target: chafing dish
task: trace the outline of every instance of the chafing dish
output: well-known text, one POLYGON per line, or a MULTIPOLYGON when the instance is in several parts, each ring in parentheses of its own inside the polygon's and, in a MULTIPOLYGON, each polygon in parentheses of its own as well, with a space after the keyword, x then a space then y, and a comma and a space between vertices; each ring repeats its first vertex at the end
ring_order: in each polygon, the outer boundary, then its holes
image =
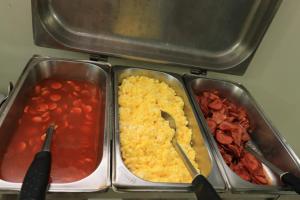
POLYGON ((277 194, 281 193, 290 194, 294 194, 294 192, 288 192, 289 188, 283 186, 278 176, 273 173, 269 168, 264 165, 262 165, 269 179, 270 185, 266 186, 262 185, 253 184, 242 179, 229 168, 223 159, 219 151, 216 143, 210 131, 196 99, 196 95, 200 94, 205 91, 218 90, 221 96, 246 109, 250 122, 250 126, 253 130, 251 134, 250 134, 252 142, 255 143, 262 153, 264 157, 284 171, 292 172, 299 176, 300 175, 299 160, 295 154, 287 144, 284 139, 265 116, 260 108, 245 87, 240 84, 230 81, 187 75, 184 78, 186 85, 200 120, 204 128, 206 134, 218 158, 218 164, 223 170, 224 174, 227 178, 231 191, 236 192, 244 192, 251 193, 255 192, 263 194, 264 193, 270 193, 277 194))
POLYGON ((175 74, 165 73, 157 71, 134 68, 114 67, 114 109, 115 107, 114 120, 115 125, 114 136, 113 170, 112 179, 113 187, 118 191, 190 191, 190 184, 170 183, 157 183, 143 180, 132 173, 130 171, 124 164, 122 159, 120 141, 119 118, 118 91, 118 87, 125 77, 141 75, 156 79, 160 81, 163 81, 175 90, 176 94, 182 98, 184 102, 184 111, 189 122, 189 126, 192 130, 193 133, 192 142, 197 155, 197 144, 204 143, 210 160, 211 170, 208 177, 207 177, 211 184, 220 192, 225 191, 226 187, 218 168, 213 154, 202 132, 201 126, 199 125, 189 99, 186 93, 181 77, 175 74))
MULTIPOLYGON (((102 116, 104 120, 103 133, 103 145, 100 145, 99 153, 103 152, 101 161, 99 160, 98 166, 92 174, 78 181, 67 183, 51 183, 50 186, 49 191, 54 192, 82 192, 103 191, 107 190, 110 185, 110 122, 111 95, 110 84, 110 70, 108 64, 69 60, 65 59, 60 59, 37 57, 33 57, 29 62, 22 73, 15 87, 9 96, 8 100, 2 108, 0 119, 0 156, 3 156, 6 147, 11 137, 17 121, 23 111, 28 94, 37 82, 43 79, 50 78, 58 78, 83 80, 96 83, 101 89, 103 93, 102 116)), ((8 182, 4 180, 0 180, 0 190, 20 190, 21 183, 16 183, 8 182)))

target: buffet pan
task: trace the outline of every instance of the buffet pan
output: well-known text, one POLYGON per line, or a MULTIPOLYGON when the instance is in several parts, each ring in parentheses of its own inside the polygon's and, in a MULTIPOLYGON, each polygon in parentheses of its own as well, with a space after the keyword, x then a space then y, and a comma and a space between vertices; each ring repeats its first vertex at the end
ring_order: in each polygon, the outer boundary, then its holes
POLYGON ((279 133, 265 116, 260 108, 247 90, 241 84, 229 81, 202 77, 191 75, 184 75, 184 79, 186 86, 194 105, 196 111, 211 145, 218 158, 217 162, 219 166, 225 174, 227 181, 232 192, 245 192, 272 193, 277 194, 281 193, 290 194, 289 188, 283 186, 278 176, 273 173, 269 168, 263 165, 264 170, 269 180, 269 185, 259 185, 248 182, 242 179, 231 170, 224 161, 212 134, 211 134, 203 114, 196 99, 196 95, 198 95, 205 91, 210 91, 217 90, 221 96, 238 105, 246 109, 252 130, 250 136, 252 141, 262 153, 264 157, 284 171, 289 171, 299 176, 300 174, 299 161, 296 155, 292 150, 285 142, 285 141, 279 133))
POLYGON ((162 183, 147 181, 136 176, 127 168, 122 159, 120 140, 119 112, 118 99, 118 89, 123 79, 124 79, 130 76, 144 76, 165 82, 167 84, 173 89, 175 90, 176 94, 182 98, 184 102, 184 111, 193 134, 192 137, 192 143, 196 153, 196 161, 197 159, 197 144, 202 143, 207 151, 210 165, 210 171, 207 177, 210 182, 214 187, 214 188, 220 192, 224 191, 227 188, 217 165, 213 154, 205 137, 204 137, 202 128, 200 127, 195 115, 192 105, 185 90, 183 82, 180 76, 173 74, 156 71, 137 68, 121 67, 115 66, 113 67, 114 79, 114 99, 115 111, 114 116, 115 128, 114 132, 113 165, 112 180, 113 188, 117 191, 160 191, 183 192, 191 190, 191 184, 175 183, 162 183))
MULTIPOLYGON (((29 62, 22 73, 17 83, 8 100, 1 109, 0 124, 0 157, 4 156, 5 150, 13 134, 12 134, 17 122, 23 111, 29 93, 36 84, 38 82, 47 78, 53 78, 72 79, 96 83, 95 84, 101 89, 103 100, 100 106, 102 110, 101 117, 104 120, 97 120, 103 124, 100 136, 103 140, 103 144, 99 139, 98 161, 96 169, 91 174, 80 180, 66 183, 51 183, 50 186, 49 191, 54 192, 81 192, 104 191, 110 186, 110 125, 109 121, 110 117, 110 104, 111 100, 110 89, 110 72, 109 65, 104 63, 94 63, 87 61, 75 61, 63 59, 58 59, 34 56, 29 62)), ((0 189, 9 191, 14 190, 20 191, 21 183, 14 183, 0 179, 0 189)))

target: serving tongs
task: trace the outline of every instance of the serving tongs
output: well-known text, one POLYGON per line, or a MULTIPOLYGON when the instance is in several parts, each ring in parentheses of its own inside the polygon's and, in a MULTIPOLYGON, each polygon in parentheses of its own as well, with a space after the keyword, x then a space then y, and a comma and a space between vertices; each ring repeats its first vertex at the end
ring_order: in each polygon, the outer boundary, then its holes
POLYGON ((177 137, 176 124, 174 118, 168 113, 164 111, 161 111, 161 115, 164 119, 168 121, 169 123, 170 128, 174 129, 175 133, 171 141, 172 144, 177 152, 180 156, 189 172, 193 178, 192 184, 192 188, 197 198, 197 199, 210 200, 222 200, 216 191, 206 178, 196 169, 195 168, 184 151, 181 146, 177 141, 177 137))
POLYGON ((272 163, 265 158, 259 151, 257 147, 250 141, 248 141, 245 146, 246 150, 252 154, 254 156, 268 167, 275 173, 279 176, 281 181, 292 188, 296 193, 300 194, 300 178, 294 175, 293 173, 284 171, 280 169, 272 163))
POLYGON ((50 153, 52 137, 55 130, 55 125, 51 124, 46 131, 46 138, 42 147, 41 151, 36 154, 30 166, 27 171, 24 179, 23 182, 20 193, 19 200, 44 200, 46 195, 47 190, 49 183, 50 174, 51 166, 51 151, 50 153))

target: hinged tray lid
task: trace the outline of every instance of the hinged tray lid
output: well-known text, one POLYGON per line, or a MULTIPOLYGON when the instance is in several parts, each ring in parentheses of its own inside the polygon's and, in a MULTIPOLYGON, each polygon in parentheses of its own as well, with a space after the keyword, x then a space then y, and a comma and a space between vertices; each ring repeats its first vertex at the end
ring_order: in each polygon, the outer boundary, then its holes
POLYGON ((280 4, 281 0, 190 0, 186 1, 178 0, 158 0, 152 1, 128 0, 124 1, 118 0, 63 0, 46 0, 42 1, 32 0, 33 28, 35 44, 42 46, 69 49, 85 52, 161 62, 211 70, 230 70, 241 74, 249 63, 276 11, 280 4))

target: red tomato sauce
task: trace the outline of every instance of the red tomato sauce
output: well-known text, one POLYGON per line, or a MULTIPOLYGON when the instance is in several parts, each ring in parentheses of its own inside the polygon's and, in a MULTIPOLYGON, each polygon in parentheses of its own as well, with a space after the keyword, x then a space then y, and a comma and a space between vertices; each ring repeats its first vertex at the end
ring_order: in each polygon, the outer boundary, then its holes
POLYGON ((45 139, 45 132, 50 123, 55 123, 57 126, 52 142, 52 159, 51 182, 63 183, 76 181, 86 177, 95 170, 102 156, 103 135, 102 131, 103 125, 103 119, 101 119, 101 110, 102 98, 100 88, 93 84, 87 82, 71 80, 45 79, 35 86, 24 108, 23 113, 20 118, 16 123, 16 129, 11 133, 7 132, 7 134, 13 134, 1 163, 1 179, 12 182, 22 182, 25 174, 35 154, 40 150, 45 139))

